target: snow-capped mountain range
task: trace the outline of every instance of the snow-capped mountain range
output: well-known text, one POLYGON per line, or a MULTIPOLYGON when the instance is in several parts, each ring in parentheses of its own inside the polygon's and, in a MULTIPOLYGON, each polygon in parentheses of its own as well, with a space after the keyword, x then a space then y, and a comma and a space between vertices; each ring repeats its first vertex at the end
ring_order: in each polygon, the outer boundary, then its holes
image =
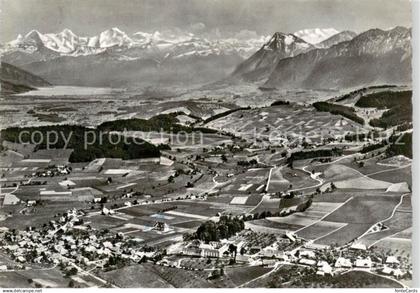
POLYGON ((20 51, 28 54, 48 49, 53 55, 62 56, 73 56, 73 57, 99 54, 111 49, 112 50, 118 49, 122 50, 134 48, 158 50, 172 55, 173 57, 187 55, 195 54, 199 55, 214 54, 238 54, 246 58, 267 41, 268 37, 264 36, 254 39, 247 40, 231 38, 212 40, 196 36, 191 33, 167 33, 155 32, 151 33, 143 32, 137 32, 129 36, 129 35, 115 27, 102 32, 98 35, 90 37, 78 36, 69 29, 65 29, 59 33, 48 33, 44 34, 35 30, 31 31, 24 36, 20 35, 14 40, 8 43, 1 49, 1 53, 5 54, 16 51, 20 51))
MULTIPOLYGON (((36 30, 31 31, 25 35, 20 35, 14 40, 5 44, 0 49, 2 55, 9 54, 17 51, 30 54, 35 53, 40 53, 45 57, 40 60, 45 60, 60 56, 74 56, 72 57, 100 54, 108 50, 116 51, 116 49, 121 51, 134 48, 143 49, 144 53, 148 50, 159 51, 164 56, 168 56, 180 58, 184 56, 197 55, 222 54, 236 54, 244 58, 248 58, 270 39, 270 36, 258 35, 247 39, 231 37, 227 38, 207 38, 195 35, 193 33, 180 31, 174 32, 167 31, 163 32, 137 32, 130 35, 115 27, 113 27, 94 36, 78 36, 69 29, 65 29, 58 33, 42 33, 36 30)), ((290 38, 297 37, 309 44, 315 45, 339 33, 338 31, 332 28, 323 29, 317 28, 315 29, 307 29, 298 31, 293 34, 288 34, 290 38)), ((131 58, 141 57, 143 56, 126 56, 122 55, 121 58, 128 60, 131 58)))
POLYGON ((369 82, 377 82, 406 81, 409 75, 404 68, 411 68, 409 64, 411 54, 411 29, 397 27, 389 30, 372 29, 358 35, 350 31, 339 32, 334 29, 305 29, 292 34, 278 32, 270 37, 255 34, 235 35, 231 37, 211 37, 207 35, 198 35, 184 31, 138 32, 129 35, 117 28, 112 28, 92 37, 78 36, 68 29, 56 34, 50 33, 44 34, 34 30, 2 46, 1 51, 2 60, 35 74, 54 84, 100 86, 129 86, 133 84, 148 84, 152 83, 179 84, 207 83, 225 78, 229 76, 250 81, 266 82, 266 87, 309 87, 324 88, 347 87, 369 82))

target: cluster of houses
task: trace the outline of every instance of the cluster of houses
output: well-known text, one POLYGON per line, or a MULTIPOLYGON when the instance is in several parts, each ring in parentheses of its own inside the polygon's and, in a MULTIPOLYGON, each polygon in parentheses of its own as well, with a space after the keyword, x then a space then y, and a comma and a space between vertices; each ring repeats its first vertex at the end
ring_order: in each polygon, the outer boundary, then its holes
POLYGON ((58 166, 50 167, 46 170, 42 171, 39 171, 32 173, 32 177, 45 177, 62 176, 67 175, 71 173, 71 167, 70 167, 63 165, 56 165, 58 166))
POLYGON ((127 244, 131 241, 136 242, 136 239, 124 239, 124 235, 119 234, 110 236, 102 231, 92 230, 83 224, 83 220, 81 220, 82 212, 73 209, 61 216, 58 220, 50 221, 48 226, 37 230, 29 228, 25 231, 12 231, 2 230, 2 239, 0 249, 12 257, 14 261, 24 264, 28 263, 51 264, 80 264, 84 266, 89 266, 102 267, 106 265, 111 257, 124 259, 135 262, 139 262, 144 258, 153 258, 157 252, 153 249, 142 250, 144 249, 138 245, 127 244))
POLYGON ((174 254, 177 255, 184 255, 193 257, 216 258, 220 258, 224 256, 228 253, 229 249, 229 244, 227 241, 225 242, 212 241, 207 244, 197 239, 189 242, 182 242, 176 243, 172 245, 167 248, 167 254, 170 255, 174 254))
POLYGON ((190 241, 176 243, 168 247, 167 254, 191 257, 208 258, 230 258, 234 255, 236 262, 242 262, 251 265, 257 265, 274 266, 278 263, 285 263, 311 267, 316 269, 316 274, 323 276, 333 276, 344 271, 353 269, 373 271, 399 279, 406 274, 400 268, 400 261, 394 256, 388 256, 384 261, 377 257, 363 256, 346 252, 349 250, 355 252, 354 248, 347 248, 343 251, 335 251, 333 260, 325 261, 329 258, 323 257, 323 251, 315 249, 309 246, 300 245, 299 240, 293 235, 289 233, 288 237, 278 238, 276 242, 266 247, 250 247, 247 241, 235 239, 224 239, 220 241, 205 243, 197 239, 190 241), (296 246, 290 245, 294 243, 299 244, 296 246), (230 250, 233 246, 235 251, 230 250), (335 255, 339 252, 340 256, 335 255))

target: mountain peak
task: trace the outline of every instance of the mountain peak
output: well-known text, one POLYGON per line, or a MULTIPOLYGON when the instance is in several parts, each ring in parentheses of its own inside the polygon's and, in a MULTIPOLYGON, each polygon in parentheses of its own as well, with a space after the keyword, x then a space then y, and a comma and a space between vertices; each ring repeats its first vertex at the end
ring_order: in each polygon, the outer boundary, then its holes
POLYGON ((311 29, 305 29, 295 32, 294 35, 298 37, 311 44, 316 44, 321 42, 325 40, 338 33, 340 32, 333 28, 313 28, 311 29))
POLYGON ((268 42, 265 43, 260 50, 259 50, 248 59, 243 62, 237 67, 233 73, 233 75, 248 76, 253 75, 254 72, 259 71, 264 72, 264 75, 267 75, 277 63, 280 60, 286 58, 295 56, 314 48, 313 46, 300 38, 292 34, 287 34, 279 32, 275 32, 268 42))
POLYGON ((351 40, 358 35, 356 33, 352 31, 347 30, 338 33, 323 41, 314 45, 318 48, 328 48, 332 46, 342 42, 351 40))
POLYGON ((116 27, 107 30, 100 33, 99 38, 99 43, 101 48, 104 48, 116 46, 122 46, 124 45, 131 46, 133 42, 127 35, 127 34, 116 27))
POLYGON ((120 29, 116 27, 112 27, 112 28, 106 30, 101 33, 111 33, 117 35, 126 35, 126 33, 121 30, 120 29))
POLYGON ((344 32, 339 34, 339 42, 335 45, 322 47, 318 44, 319 48, 299 55, 299 58, 289 58, 280 60, 271 72, 265 86, 270 87, 295 88, 340 88, 361 86, 376 83, 406 83, 410 81, 412 48, 411 47, 411 35, 406 28, 399 27, 386 31, 379 29, 371 29, 348 40, 341 41, 341 37, 345 36, 344 32))
POLYGON ((40 37, 42 34, 37 30, 32 30, 25 35, 25 39, 27 39, 35 37, 40 37))
POLYGON ((399 33, 405 33, 409 31, 410 29, 403 26, 397 26, 388 31, 399 33))
POLYGON ((112 27, 111 30, 114 31, 121 33, 123 33, 123 31, 122 31, 117 27, 112 27))
POLYGON ((77 37, 70 29, 66 28, 58 34, 71 37, 77 37))
POLYGON ((292 34, 287 34, 279 32, 275 32, 271 38, 269 40, 264 46, 264 48, 274 50, 282 49, 286 49, 287 51, 287 47, 291 45, 296 42, 296 43, 300 43, 305 45, 309 47, 309 44, 307 43, 303 40, 292 34))

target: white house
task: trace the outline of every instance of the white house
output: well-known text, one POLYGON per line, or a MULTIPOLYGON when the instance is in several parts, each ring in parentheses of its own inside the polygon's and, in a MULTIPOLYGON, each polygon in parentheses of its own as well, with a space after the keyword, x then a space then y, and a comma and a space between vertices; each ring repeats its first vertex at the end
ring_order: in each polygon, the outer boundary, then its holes
POLYGON ((285 236, 286 234, 286 238, 287 237, 293 242, 297 241, 296 240, 296 235, 294 233, 290 232, 286 232, 285 236))
POLYGON ((299 255, 300 257, 304 257, 314 259, 316 258, 316 256, 314 252, 309 250, 301 250, 303 251, 299 251, 299 255))
POLYGON ((302 264, 312 266, 314 266, 318 263, 315 260, 303 258, 299 260, 299 263, 302 264))
POLYGON ((394 277, 399 278, 403 276, 405 274, 399 269, 394 269, 387 266, 384 266, 384 267, 381 271, 382 274, 394 276, 394 277))
POLYGON ((113 248, 113 244, 109 241, 106 241, 101 244, 106 248, 111 249, 113 248))
POLYGON ((336 261, 334 266, 336 267, 334 268, 352 268, 352 265, 351 260, 343 257, 339 257, 336 261))
POLYGON ((371 257, 368 257, 364 259, 357 259, 355 262, 355 266, 359 268, 371 268, 372 266, 372 262, 370 258, 371 257))
POLYGON ((385 263, 388 264, 392 264, 392 265, 394 264, 399 265, 400 263, 398 259, 394 256, 388 256, 386 259, 385 263))
POLYGON ((319 261, 317 264, 318 269, 317 274, 320 275, 324 276, 325 275, 333 275, 332 267, 325 261, 319 261))

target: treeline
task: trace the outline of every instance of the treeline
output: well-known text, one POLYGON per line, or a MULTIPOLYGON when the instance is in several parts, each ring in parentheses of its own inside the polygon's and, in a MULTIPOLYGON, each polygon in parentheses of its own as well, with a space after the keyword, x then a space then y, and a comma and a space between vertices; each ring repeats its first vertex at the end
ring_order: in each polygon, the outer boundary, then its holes
POLYGON ((277 100, 278 101, 274 101, 271 105, 272 106, 287 105, 291 104, 290 103, 289 101, 277 100))
POLYGON ((340 115, 358 123, 363 125, 364 123, 364 119, 358 116, 357 115, 354 108, 336 104, 325 102, 317 102, 312 105, 319 111, 324 112, 330 112, 331 114, 340 115))
POLYGON ((360 88, 362 89, 358 89, 348 93, 336 99, 337 103, 338 102, 351 98, 352 98, 356 95, 365 93, 367 89, 365 88, 360 88))
POLYGON ((69 159, 70 162, 86 162, 105 157, 110 158, 120 158, 125 160, 142 158, 159 157, 160 153, 159 148, 145 141, 138 138, 125 137, 119 134, 105 134, 96 129, 91 129, 80 126, 70 125, 56 125, 54 126, 45 126, 21 128, 15 127, 5 129, 1 131, 1 141, 8 141, 16 143, 32 143, 36 144, 35 150, 51 148, 52 149, 73 149, 69 159))
POLYGON ((380 118, 371 120, 370 123, 371 126, 376 127, 387 128, 398 125, 412 122, 412 91, 387 91, 385 92, 375 93, 364 96, 359 99, 355 105, 359 107, 375 108, 382 109, 388 109, 388 111, 384 112, 380 118))
POLYGON ((258 161, 255 159, 251 159, 250 161, 242 160, 237 162, 238 167, 239 166, 243 166, 246 167, 253 166, 258 164, 258 161))
POLYGON ((154 132, 158 132, 162 131, 172 133, 176 133, 183 132, 190 133, 196 131, 204 133, 217 133, 218 131, 213 129, 202 127, 193 127, 181 125, 176 117, 180 113, 172 113, 168 114, 161 114, 148 119, 133 118, 129 119, 124 119, 104 122, 98 126, 98 129, 102 131, 131 131, 154 132))
POLYGON ((371 144, 363 147, 360 152, 364 154, 384 147, 388 144, 387 141, 388 140, 384 140, 380 142, 375 144, 371 144))
POLYGON ((216 223, 212 221, 207 221, 203 223, 198 227, 196 232, 191 234, 184 234, 184 240, 189 240, 198 239, 203 241, 207 243, 211 241, 218 241, 229 238, 239 232, 243 230, 245 226, 243 220, 237 217, 225 216, 221 216, 218 222, 216 223))
POLYGON ((288 159, 288 163, 292 162, 296 160, 301 160, 314 158, 321 157, 328 157, 339 156, 343 154, 343 149, 334 148, 332 149, 322 149, 320 150, 302 151, 292 153, 288 159))
POLYGON ((218 119, 229 115, 235 112, 242 110, 247 110, 252 109, 249 106, 247 107, 242 107, 225 111, 226 112, 219 113, 204 120, 203 125, 204 125, 210 122, 218 119))
POLYGON ((142 132, 160 131, 177 132, 182 131, 191 132, 191 128, 189 127, 178 124, 179 120, 176 118, 177 114, 175 112, 170 114, 161 114, 153 117, 149 119, 141 119, 137 118, 108 121, 103 123, 98 126, 98 130, 107 131, 144 131, 142 132))
POLYGON ((411 103, 412 91, 385 91, 383 92, 373 93, 362 97, 356 102, 355 106, 365 108, 389 109, 400 104, 405 103, 411 103))
POLYGON ((351 98, 358 94, 363 94, 369 89, 378 89, 389 88, 393 88, 398 87, 395 85, 375 85, 377 86, 373 86, 365 87, 361 88, 348 93, 336 99, 337 102, 345 100, 349 98, 351 98))

